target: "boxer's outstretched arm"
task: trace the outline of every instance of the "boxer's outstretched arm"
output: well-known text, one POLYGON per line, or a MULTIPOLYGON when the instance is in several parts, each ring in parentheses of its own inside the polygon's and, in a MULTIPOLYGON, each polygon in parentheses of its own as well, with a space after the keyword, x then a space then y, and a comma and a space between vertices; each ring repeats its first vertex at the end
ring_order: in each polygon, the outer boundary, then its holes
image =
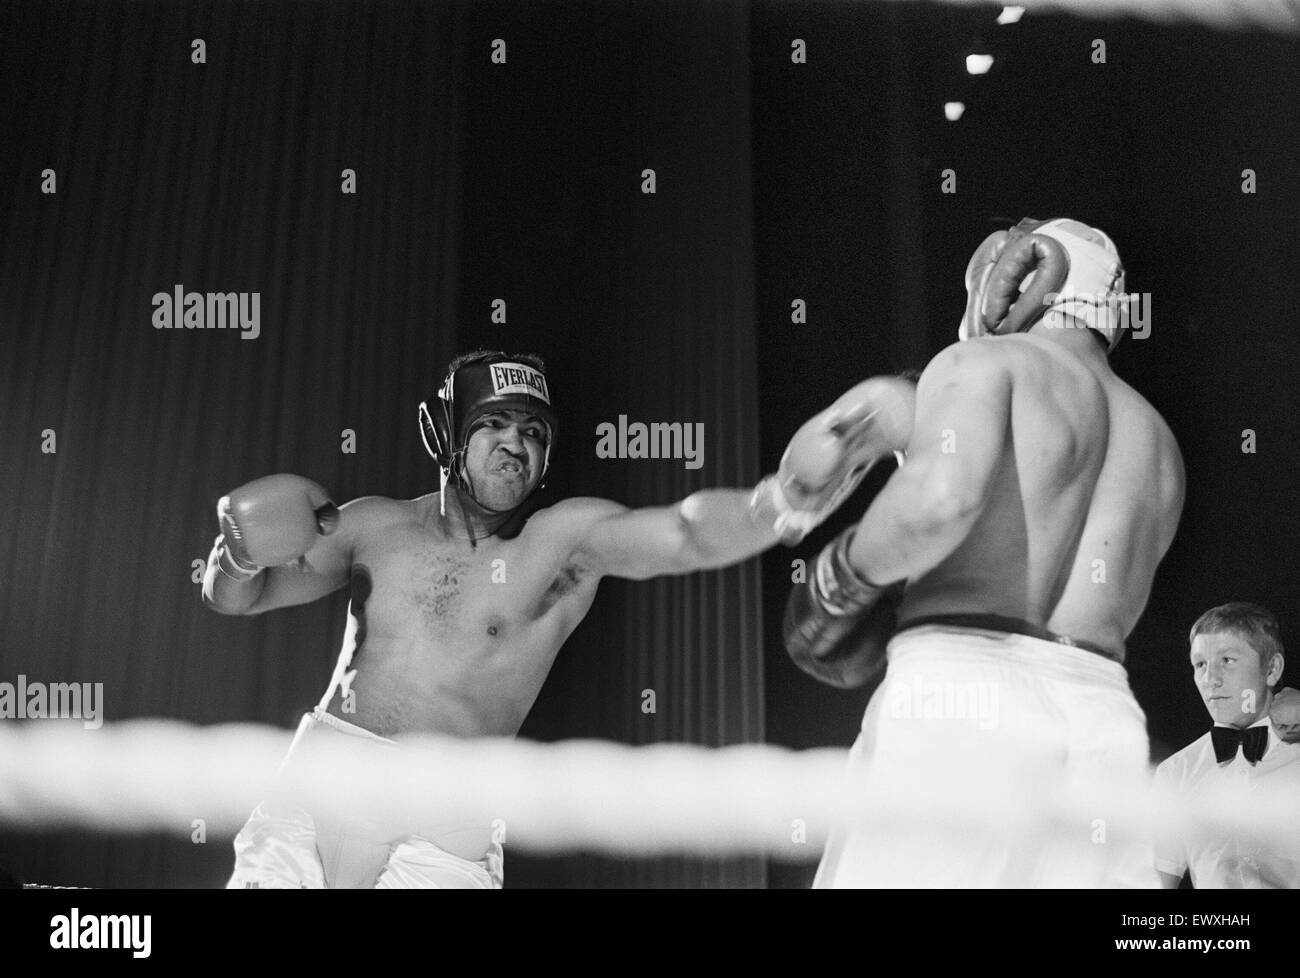
POLYGON ((575 558, 599 574, 638 580, 716 568, 739 562, 777 543, 777 534, 771 526, 757 525, 749 513, 752 490, 714 489, 700 491, 671 506, 631 509, 611 501, 588 498, 568 500, 553 508, 579 519, 575 558))
POLYGON ((754 490, 717 489, 697 492, 673 506, 632 510, 604 500, 571 500, 556 509, 577 522, 576 559, 599 573, 635 579, 717 568, 739 562, 779 542, 795 543, 826 519, 877 460, 891 458, 907 444, 912 427, 915 393, 911 380, 880 375, 859 383, 795 431, 776 473, 763 479, 754 490))
POLYGON ((309 603, 344 587, 348 582, 352 553, 359 527, 374 497, 363 497, 340 506, 337 530, 326 536, 318 536, 310 550, 298 560, 282 566, 268 567, 246 581, 232 577, 221 570, 219 559, 220 537, 209 558, 202 594, 205 605, 220 613, 230 615, 253 615, 280 608, 309 603))
POLYGON ((876 497, 862 519, 849 552, 850 561, 865 578, 879 586, 922 576, 948 557, 967 536, 986 506, 1004 449, 1009 426, 1011 378, 984 343, 974 342, 950 346, 933 359, 918 383, 916 418, 905 462, 876 497))

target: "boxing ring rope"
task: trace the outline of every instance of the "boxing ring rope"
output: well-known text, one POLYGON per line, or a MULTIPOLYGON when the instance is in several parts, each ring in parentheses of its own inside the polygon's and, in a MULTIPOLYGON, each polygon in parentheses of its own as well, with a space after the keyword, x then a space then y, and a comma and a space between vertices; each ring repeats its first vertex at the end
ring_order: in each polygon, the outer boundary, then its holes
MULTIPOLYGON (((1023 7, 1028 14, 1066 14, 1089 19, 1135 17, 1166 24, 1185 22, 1225 30, 1260 29, 1283 33, 1300 33, 1300 0, 1023 0, 1014 6, 1023 7)), ((959 6, 999 7, 1005 5, 989 3, 985 0, 943 0, 947 3, 959 6)))
MULTIPOLYGON (((676 853, 715 857, 756 853, 797 861, 816 861, 833 824, 879 827, 882 832, 926 830, 949 833, 1013 826, 1044 834, 1102 812, 1152 838, 1168 833, 1215 832, 1291 850, 1300 849, 1300 788, 1252 791, 1248 807, 1236 791, 1208 794, 1192 808, 1170 794, 1125 792, 1110 784, 1067 787, 1030 769, 1007 781, 978 780, 974 771, 956 772, 945 782, 849 777, 846 750, 833 749, 795 752, 761 744, 721 748, 661 744, 642 748, 585 740, 546 745, 514 740, 408 739, 401 749, 378 754, 368 745, 340 743, 307 752, 278 775, 291 735, 275 728, 235 725, 202 728, 172 721, 148 720, 109 724, 94 732, 54 720, 0 725, 0 825, 29 829, 80 828, 103 832, 190 835, 198 819, 212 835, 233 835, 263 798, 284 795, 314 812, 366 817, 412 831, 433 819, 500 825, 510 848, 545 853, 596 851, 627 857, 676 853)), ((1300 0, 1021 0, 1027 14, 1064 14, 1090 19, 1132 16, 1163 24, 1193 24, 1219 29, 1300 33, 1300 0)), ((984 0, 943 0, 956 6, 998 8, 984 0)))
POLYGON ((0 823, 29 827, 78 827, 107 832, 155 831, 188 836, 199 818, 209 833, 234 835, 256 803, 275 792, 315 812, 367 817, 400 833, 438 820, 499 826, 511 848, 546 853, 589 850, 631 857, 675 853, 711 856, 758 853, 796 861, 816 859, 833 823, 846 822, 893 831, 963 832, 991 827, 1048 834, 1087 823, 1099 814, 1138 833, 1227 831, 1269 847, 1300 848, 1300 786, 1274 792, 1252 791, 1248 808, 1235 791, 1209 796, 1193 810, 1170 796, 1119 790, 1111 785, 1065 788, 1028 769, 1008 781, 991 781, 980 771, 954 772, 941 782, 848 776, 845 750, 826 749, 798 752, 761 744, 719 748, 672 744, 635 747, 591 740, 548 744, 502 739, 416 738, 377 753, 372 744, 340 742, 295 754, 295 763, 276 776, 290 739, 284 731, 258 726, 197 727, 173 721, 148 720, 111 724, 90 732, 75 723, 43 722, 0 732, 0 823))

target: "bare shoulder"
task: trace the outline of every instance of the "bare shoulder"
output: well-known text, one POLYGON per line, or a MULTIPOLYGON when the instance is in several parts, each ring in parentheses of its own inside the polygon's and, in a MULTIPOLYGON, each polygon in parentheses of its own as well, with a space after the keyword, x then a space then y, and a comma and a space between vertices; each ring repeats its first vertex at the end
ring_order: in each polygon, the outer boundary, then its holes
POLYGON ((602 574, 598 569, 600 564, 590 549, 601 523, 632 511, 627 507, 609 500, 592 497, 572 497, 538 511, 530 516, 525 531, 531 544, 565 566, 570 582, 594 573, 591 579, 597 581, 602 574))
POLYGON ((1104 376, 1078 356, 1033 332, 1002 338, 1016 390, 1034 400, 1059 404, 1073 411, 1087 410, 1091 416, 1105 416, 1112 400, 1106 395, 1111 382, 1118 379, 1108 370, 1104 376))
POLYGON ((417 519, 421 500, 405 500, 375 495, 359 497, 340 506, 340 528, 352 534, 370 532, 392 524, 417 519))
POLYGON ((1126 414, 1125 423, 1130 429, 1139 428, 1146 431, 1158 448, 1170 454, 1181 470, 1181 454, 1172 429, 1157 409, 1140 392, 1112 372, 1109 377, 1107 387, 1111 400, 1126 414))
POLYGON ((1172 430, 1159 412, 1144 395, 1115 374, 1112 379, 1112 391, 1121 399, 1125 406, 1138 415, 1160 439, 1176 445, 1172 430))
POLYGON ((627 512, 629 507, 611 500, 593 497, 573 497, 561 501, 534 514, 529 520, 529 528, 556 535, 580 534, 598 522, 627 512))
POLYGON ((1006 348, 1011 345, 999 342, 1000 338, 980 338, 953 344, 943 349, 931 359, 919 379, 916 392, 918 419, 936 416, 945 417, 963 413, 976 404, 994 410, 1002 410, 1010 398, 1013 379, 1019 371, 1016 365, 1022 354, 1006 348))
POLYGON ((957 374, 969 377, 973 371, 995 374, 1005 372, 1026 355, 1026 351, 1018 349, 1019 344, 1008 344, 998 337, 983 337, 949 345, 932 358, 922 374, 921 383, 929 379, 957 374))
POLYGON ((430 495, 412 500, 397 499, 376 495, 357 497, 344 504, 339 509, 354 514, 357 519, 374 519, 397 518, 414 512, 422 502, 430 498, 430 495))

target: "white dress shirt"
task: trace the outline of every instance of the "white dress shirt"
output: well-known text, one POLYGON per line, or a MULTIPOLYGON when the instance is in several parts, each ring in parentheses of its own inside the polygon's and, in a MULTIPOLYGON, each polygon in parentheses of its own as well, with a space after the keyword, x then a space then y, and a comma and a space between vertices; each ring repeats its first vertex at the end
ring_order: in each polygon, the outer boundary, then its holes
MULTIPOLYGON (((1211 838, 1163 839, 1156 846, 1156 864, 1158 871, 1179 877, 1189 869, 1194 888, 1251 889, 1300 889, 1300 832, 1294 845, 1283 849, 1263 847, 1231 837, 1211 838)), ((1240 792, 1243 806, 1249 806, 1251 793, 1275 785, 1297 786, 1300 782, 1300 743, 1284 743, 1265 717, 1250 726, 1269 725, 1267 752, 1256 765, 1247 762, 1240 747, 1231 760, 1218 765, 1209 732, 1160 763, 1155 774, 1156 788, 1173 789, 1193 804, 1207 793, 1226 789, 1240 792)))

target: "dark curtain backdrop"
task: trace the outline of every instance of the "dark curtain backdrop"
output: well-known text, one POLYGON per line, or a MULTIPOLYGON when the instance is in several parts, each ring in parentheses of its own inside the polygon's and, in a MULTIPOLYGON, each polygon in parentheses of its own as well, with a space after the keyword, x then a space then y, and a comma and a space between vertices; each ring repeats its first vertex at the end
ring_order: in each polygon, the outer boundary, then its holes
MULTIPOLYGON (((1183 523, 1130 645, 1130 679, 1148 718, 1155 760, 1197 737, 1207 722, 1186 668, 1186 628, 1203 609, 1234 598, 1263 602, 1296 635, 1297 447, 1297 306, 1300 53, 1294 38, 1030 14, 1012 29, 993 26, 997 5, 762 2, 753 3, 229 4, 43 4, 36 13, 0 8, 0 180, 0 680, 105 681, 110 719, 163 714, 206 724, 248 719, 290 727, 326 683, 342 627, 342 598, 244 621, 203 612, 189 566, 208 552, 219 493, 268 470, 296 470, 347 496, 427 492, 437 473, 418 447, 412 412, 452 353, 482 344, 548 356, 562 417, 552 495, 599 494, 635 505, 670 501, 700 486, 746 484, 775 465, 794 427, 863 375, 922 365, 954 336, 968 254, 989 231, 1024 216, 1075 215, 1111 231, 1125 255, 1131 290, 1153 295, 1152 337, 1121 346, 1115 367, 1169 419, 1188 462, 1189 492, 1183 523), (148 297, 174 285, 263 292, 263 337, 153 331, 148 297), (596 459, 595 425, 619 417, 705 423, 706 466, 596 459), (967 77, 961 59, 978 47, 998 57, 989 76, 967 77), (509 68, 488 64, 489 42, 508 41, 509 68), (968 104, 960 123, 944 122, 940 106, 953 98, 968 104), (357 169, 359 195, 338 194, 341 168, 357 169), (189 64, 190 38, 208 40, 208 65, 189 64), (38 193, 43 168, 59 172, 58 196, 38 193), (638 193, 644 168, 656 169, 658 194, 638 193), (791 39, 807 41, 808 64, 790 63, 791 39), (58 454, 40 453, 44 428, 58 432, 58 454), (789 321, 793 298, 808 302, 807 324, 789 321), (1256 195, 1239 192, 1245 167, 1259 174, 1256 195), (357 454, 339 452, 342 429, 357 432, 357 454), (956 170, 958 193, 939 193, 944 168, 956 170), (496 298, 509 304, 505 325, 488 320, 496 298), (1244 428, 1257 431, 1257 453, 1241 454, 1244 428), (1107 41, 1106 65, 1088 59, 1096 38, 1107 41)), ((522 733, 534 738, 850 744, 870 690, 841 693, 808 681, 785 660, 778 629, 794 557, 809 557, 842 523, 834 521, 795 552, 779 550, 732 572, 642 583, 609 582, 562 654, 522 733), (655 690, 657 713, 640 712, 645 689, 655 690)), ((80 884, 214 885, 230 867, 228 843, 3 834, 0 859, 32 878, 80 884)), ((803 885, 809 867, 510 856, 509 885, 803 885)), ((884 477, 881 472, 846 506, 859 512, 884 477)))
MULTIPOLYGON (((561 422, 553 495, 600 495, 635 505, 671 502, 700 487, 753 484, 757 463, 747 12, 740 4, 80 3, 5 6, 0 274, 0 429, 4 461, 0 468, 0 678, 104 683, 107 720, 166 715, 202 724, 253 721, 290 728, 323 692, 341 636, 345 597, 249 619, 224 618, 201 608, 194 569, 215 536, 214 503, 225 490, 264 473, 291 470, 322 482, 341 500, 372 493, 408 497, 436 488, 436 469, 420 447, 414 405, 434 393, 448 358, 477 345, 536 351, 549 359, 561 422), (151 296, 181 283, 187 290, 261 292, 261 335, 153 329, 151 296), (705 462, 597 460, 595 426, 623 414, 634 420, 704 423, 705 462), (507 40, 507 65, 488 62, 493 38, 507 40), (344 167, 357 171, 357 195, 339 193, 344 167), (191 38, 206 40, 207 64, 191 64, 191 38), (658 194, 640 193, 642 169, 656 170, 658 194), (57 195, 39 193, 43 169, 57 172, 57 195), (507 323, 489 322, 496 298, 507 301, 507 323), (341 451, 344 429, 355 432, 356 453, 341 451), (57 437, 57 452, 41 452, 46 428, 57 437)), ((736 570, 645 584, 608 583, 566 649, 523 735, 723 744, 763 739, 760 577, 754 562, 736 570), (655 691, 656 713, 642 713, 642 690, 655 691)), ((17 834, 0 835, 0 862, 28 880, 98 886, 206 886, 223 884, 232 860, 228 838, 191 844, 188 823, 176 839, 17 834)), ((533 860, 509 856, 508 885, 763 885, 763 862, 533 860)))
MULTIPOLYGON (((747 8, 742 5, 684 2, 667 4, 549 3, 511 7, 511 75, 479 60, 468 75, 472 96, 465 155, 476 174, 466 187, 460 312, 461 336, 468 345, 536 349, 550 356, 561 413, 559 460, 552 483, 557 495, 605 495, 633 506, 663 504, 705 487, 751 485, 758 475, 758 451, 747 8), (617 423, 620 415, 634 420, 703 423, 705 465, 596 458, 594 433, 601 422, 617 423), (486 313, 494 297, 508 297, 509 324, 493 327, 486 313), (658 193, 645 197, 637 190, 643 168, 655 170, 658 193)), ((636 583, 606 581, 591 614, 570 640, 521 733, 541 739, 600 737, 635 743, 682 740, 713 745, 762 740, 764 728, 759 564, 752 562, 725 571, 636 583), (655 691, 655 714, 641 712, 645 690, 655 691)), ((629 862, 599 859, 531 860, 516 854, 511 885, 685 886, 762 886, 766 872, 762 860, 629 862)), ((480 9, 473 20, 482 37, 502 36, 505 29, 480 9)))

